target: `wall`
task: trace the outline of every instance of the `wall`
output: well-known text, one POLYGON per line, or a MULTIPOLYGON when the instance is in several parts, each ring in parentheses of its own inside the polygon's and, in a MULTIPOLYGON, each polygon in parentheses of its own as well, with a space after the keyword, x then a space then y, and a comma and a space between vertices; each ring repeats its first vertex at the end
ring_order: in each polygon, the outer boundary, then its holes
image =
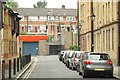
POLYGON ((39 53, 37 53, 41 56, 46 56, 47 54, 47 44, 46 40, 40 40, 39 43, 39 53))

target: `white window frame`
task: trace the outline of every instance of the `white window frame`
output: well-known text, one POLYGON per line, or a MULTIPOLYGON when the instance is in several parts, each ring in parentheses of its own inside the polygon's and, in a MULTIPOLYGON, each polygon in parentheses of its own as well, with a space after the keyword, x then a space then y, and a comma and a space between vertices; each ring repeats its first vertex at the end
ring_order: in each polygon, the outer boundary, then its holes
POLYGON ((39 21, 47 21, 47 16, 39 16, 39 21))
POLYGON ((38 16, 28 16, 28 21, 38 21, 38 16))
POLYGON ((40 25, 40 29, 41 33, 45 33, 45 30, 47 30, 46 27, 46 25, 40 25), (42 29, 41 30, 41 28, 42 28, 42 29))

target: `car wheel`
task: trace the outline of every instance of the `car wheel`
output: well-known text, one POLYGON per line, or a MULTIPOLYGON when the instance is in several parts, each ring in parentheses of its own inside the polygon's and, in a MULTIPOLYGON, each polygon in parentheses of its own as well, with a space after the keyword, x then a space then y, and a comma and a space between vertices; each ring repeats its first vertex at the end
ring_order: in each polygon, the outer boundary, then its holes
POLYGON ((109 73, 108 77, 113 78, 113 73, 109 73))
POLYGON ((73 64, 71 64, 71 69, 74 70, 73 64))
POLYGON ((77 65, 76 68, 77 72, 79 72, 79 67, 77 65))
POLYGON ((82 75, 81 71, 80 73, 79 71, 79 75, 82 75))
POLYGON ((86 79, 87 75, 86 71, 83 70, 82 75, 84 79, 85 77, 86 79))
POLYGON ((70 63, 67 64, 69 64, 68 68, 71 69, 72 69, 70 65, 70 63))

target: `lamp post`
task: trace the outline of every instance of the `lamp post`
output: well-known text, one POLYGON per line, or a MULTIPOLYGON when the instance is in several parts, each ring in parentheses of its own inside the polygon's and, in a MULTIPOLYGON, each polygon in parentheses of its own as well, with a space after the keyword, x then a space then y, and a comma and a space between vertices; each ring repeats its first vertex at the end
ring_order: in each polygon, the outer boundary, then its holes
POLYGON ((59 25, 58 26, 58 33, 60 28, 61 27, 60 24, 60 14, 58 14, 59 25))
POLYGON ((71 33, 71 37, 72 47, 73 45, 73 31, 72 22, 72 18, 70 18, 70 25, 71 33))
POLYGON ((78 24, 78 51, 82 50, 81 49, 80 42, 80 34, 81 28, 82 26, 80 22, 78 24))
POLYGON ((91 52, 95 51, 94 50, 94 28, 93 30, 94 26, 93 28, 94 24, 95 16, 93 13, 93 11, 90 17, 91 17, 91 52))
MULTIPOLYGON (((47 25, 46 26, 48 30, 49 30, 48 28, 48 25, 49 17, 51 13, 52 12, 48 11, 47 16, 47 25)), ((50 42, 51 37, 49 36, 48 38, 48 42, 50 42)), ((48 31, 48 35, 49 33, 49 31, 48 31)))

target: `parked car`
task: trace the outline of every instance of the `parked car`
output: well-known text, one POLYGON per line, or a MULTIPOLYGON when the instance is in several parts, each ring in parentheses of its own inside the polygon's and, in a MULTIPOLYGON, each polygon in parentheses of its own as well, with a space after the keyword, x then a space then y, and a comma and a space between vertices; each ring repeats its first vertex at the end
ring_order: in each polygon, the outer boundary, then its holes
POLYGON ((66 66, 70 69, 72 68, 71 61, 72 58, 75 52, 76 51, 69 51, 69 53, 68 53, 66 58, 65 61, 66 66))
POLYGON ((66 50, 68 51, 64 51, 62 58, 62 62, 65 63, 65 60, 67 53, 70 51, 66 50))
POLYGON ((76 68, 80 67, 78 65, 80 58, 80 54, 85 52, 83 51, 75 51, 74 55, 72 57, 71 62, 72 68, 73 70, 77 69, 77 71, 80 70, 76 68))
POLYGON ((106 53, 99 53, 93 52, 90 52, 86 53, 82 53, 80 57, 80 69, 79 74, 82 74, 83 77, 87 77, 91 75, 95 76, 93 75, 99 75, 112 77, 113 75, 113 65, 109 55, 106 53))
POLYGON ((58 55, 59 61, 62 61, 62 57, 65 51, 63 49, 61 52, 60 51, 58 55))

